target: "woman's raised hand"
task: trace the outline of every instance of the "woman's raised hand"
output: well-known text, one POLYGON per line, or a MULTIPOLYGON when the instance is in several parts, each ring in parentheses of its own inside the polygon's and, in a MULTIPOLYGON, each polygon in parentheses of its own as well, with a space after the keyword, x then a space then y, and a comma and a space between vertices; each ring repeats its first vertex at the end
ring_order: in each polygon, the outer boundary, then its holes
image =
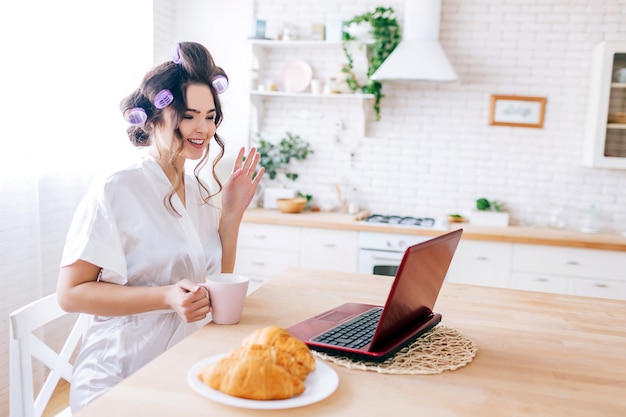
POLYGON ((244 159, 245 148, 242 147, 235 162, 232 173, 223 186, 222 205, 223 211, 222 215, 232 215, 241 218, 244 212, 254 197, 257 187, 264 173, 263 167, 255 174, 258 164, 260 156, 254 147, 251 148, 246 158, 244 159))

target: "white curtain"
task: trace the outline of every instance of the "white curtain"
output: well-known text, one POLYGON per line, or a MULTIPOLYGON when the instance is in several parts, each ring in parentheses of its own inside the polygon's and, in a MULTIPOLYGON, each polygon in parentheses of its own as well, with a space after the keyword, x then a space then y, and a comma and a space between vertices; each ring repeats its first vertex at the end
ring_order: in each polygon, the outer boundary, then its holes
POLYGON ((54 292, 65 235, 75 207, 94 176, 137 159, 140 152, 130 144, 125 132, 127 126, 118 109, 121 99, 134 90, 153 63, 153 2, 149 0, 86 1, 58 0, 53 1, 16 0, 0 3, 0 155, 0 287, 1 291, 0 356, 0 415, 8 415, 8 316, 11 311, 39 297, 54 292))

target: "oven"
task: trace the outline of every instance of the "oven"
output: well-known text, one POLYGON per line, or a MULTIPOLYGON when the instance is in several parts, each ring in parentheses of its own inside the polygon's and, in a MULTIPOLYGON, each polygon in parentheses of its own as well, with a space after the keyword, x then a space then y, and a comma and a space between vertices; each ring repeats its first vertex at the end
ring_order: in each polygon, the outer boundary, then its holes
POLYGON ((359 232, 358 273, 392 276, 394 277, 403 257, 406 248, 413 245, 427 240, 432 238, 428 236, 408 235, 389 233, 367 232, 359 232))
POLYGON ((430 239, 433 237, 408 234, 402 234, 401 230, 415 229, 448 230, 448 221, 431 217, 416 217, 373 214, 362 221, 375 225, 398 227, 398 233, 380 232, 368 232, 364 231, 359 233, 358 273, 395 276, 406 249, 410 246, 430 239))

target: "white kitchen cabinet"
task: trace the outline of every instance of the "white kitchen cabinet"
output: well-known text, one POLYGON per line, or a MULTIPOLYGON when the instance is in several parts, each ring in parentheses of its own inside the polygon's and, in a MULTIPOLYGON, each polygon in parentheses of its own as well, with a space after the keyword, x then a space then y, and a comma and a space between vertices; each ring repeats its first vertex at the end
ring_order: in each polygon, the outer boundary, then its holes
POLYGON ((596 297, 622 300, 626 300, 626 282, 598 279, 571 278, 568 283, 568 293, 572 295, 576 295, 596 297))
MULTIPOLYGON (((622 251, 469 239, 462 237, 445 279, 450 282, 585 296, 626 300, 626 252, 622 251)), ((287 226, 264 223, 249 223, 243 222, 240 230, 236 271, 248 275, 252 280, 251 286, 256 288, 286 268, 291 266, 352 272, 359 271, 359 248, 368 248, 394 252, 397 256, 409 245, 429 239, 425 236, 394 233, 397 243, 384 239, 387 233, 302 226, 287 226)), ((371 273, 372 268, 370 264, 361 273, 371 273)))
MULTIPOLYGON (((280 75, 282 68, 287 62, 295 60, 303 60, 311 65, 313 72, 312 78, 321 80, 325 83, 331 78, 336 77, 340 72, 341 65, 347 62, 341 42, 337 41, 292 40, 288 41, 259 40, 252 40, 253 64, 250 99, 254 112, 253 121, 256 131, 260 131, 265 117, 265 108, 268 100, 291 100, 295 99, 318 100, 328 100, 339 104, 346 109, 356 108, 361 116, 358 126, 358 135, 363 136, 365 132, 366 117, 368 113, 366 107, 371 107, 375 96, 371 94, 312 94, 308 87, 305 91, 296 93, 281 91, 280 75), (269 90, 268 85, 276 86, 276 91, 269 90)), ((365 47, 362 54, 365 58, 365 47)))
POLYGON ((610 298, 626 299, 626 256, 624 252, 595 249, 575 248, 515 243, 514 247, 512 269, 512 288, 534 290, 558 293, 610 298))
POLYGON ((307 228, 301 228, 301 235, 300 258, 300 266, 308 268, 313 268, 339 271, 346 272, 356 272, 358 259, 358 232, 354 231, 349 231, 307 228))
POLYGON ((593 49, 593 58, 588 105, 588 117, 583 156, 583 165, 591 167, 626 169, 626 78, 620 79, 617 74, 620 69, 626 68, 626 42, 601 42, 593 49))
POLYGON ((512 244, 508 243, 480 241, 461 239, 447 274, 446 280, 450 282, 477 285, 491 286, 495 287, 508 288, 510 284, 509 279, 511 266, 512 252, 512 244))
POLYGON ((568 278, 564 276, 559 276, 542 273, 531 273, 513 272, 511 275, 511 288, 516 289, 563 294, 568 294, 568 278))
POLYGON ((240 228, 235 272, 248 276, 251 282, 249 292, 253 291, 262 285, 268 280, 286 268, 299 265, 300 228, 295 227, 247 223, 242 223, 240 228))

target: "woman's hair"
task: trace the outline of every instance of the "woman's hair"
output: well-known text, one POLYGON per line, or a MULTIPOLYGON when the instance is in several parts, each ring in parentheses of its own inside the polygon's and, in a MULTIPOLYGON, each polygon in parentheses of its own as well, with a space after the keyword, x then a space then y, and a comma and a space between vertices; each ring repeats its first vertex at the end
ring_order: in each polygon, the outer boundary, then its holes
MULTIPOLYGON (((184 147, 184 140, 179 130, 179 126, 186 110, 186 88, 192 84, 201 84, 209 87, 213 96, 215 108, 215 126, 219 126, 223 118, 219 95, 221 91, 216 80, 227 79, 224 70, 216 65, 210 53, 203 45, 193 42, 181 42, 173 46, 172 60, 159 65, 146 74, 139 88, 121 101, 120 108, 124 115, 132 124, 127 131, 130 141, 138 148, 149 146, 153 139, 155 128, 164 124, 163 110, 166 106, 172 109, 174 116, 174 134, 177 139, 170 150, 169 164, 175 175, 172 187, 164 199, 165 207, 175 215, 180 216, 172 204, 172 199, 178 188, 184 185, 184 172, 177 169, 174 163, 184 147), (172 94, 164 103, 156 99, 165 92, 172 94), (129 112, 140 112, 140 119, 130 116, 129 112)), ((214 138, 220 149, 212 165, 212 174, 218 186, 218 190, 212 194, 199 178, 199 172, 206 165, 209 155, 209 148, 193 170, 197 180, 205 202, 222 190, 222 185, 215 171, 215 167, 224 154, 224 142, 216 132, 214 138)))

